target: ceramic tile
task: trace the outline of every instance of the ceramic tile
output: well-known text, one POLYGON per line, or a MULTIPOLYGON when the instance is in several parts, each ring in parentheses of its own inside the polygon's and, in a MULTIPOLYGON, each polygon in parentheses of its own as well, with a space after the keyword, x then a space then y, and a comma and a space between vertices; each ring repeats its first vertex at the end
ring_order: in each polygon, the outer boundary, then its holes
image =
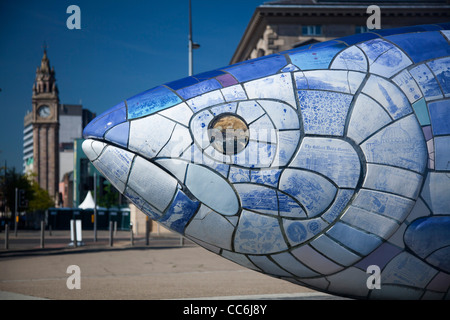
POLYGON ((362 92, 366 94, 382 105, 392 118, 397 119, 412 112, 410 104, 408 100, 401 90, 396 86, 390 82, 382 78, 377 76, 371 75, 367 82, 362 90, 362 92))
POLYGON ((367 162, 391 165, 419 172, 423 172, 426 166, 427 151, 425 141, 422 136, 422 130, 414 115, 409 115, 387 126, 378 132, 361 144, 361 148, 365 155, 367 162))
POLYGON ((128 185, 134 192, 161 212, 164 212, 171 202, 176 192, 178 182, 170 175, 163 170, 146 160, 138 156, 135 159, 128 180, 128 185))
POLYGON ((300 90, 298 93, 300 106, 304 124, 305 133, 310 134, 329 135, 342 136, 344 132, 345 122, 350 104, 352 100, 352 95, 323 91, 316 91, 300 90))
POLYGON ((336 192, 336 188, 327 180, 321 176, 308 171, 293 169, 285 169, 280 178, 279 189, 289 194, 299 201, 306 209, 309 217, 313 217, 321 213, 333 202, 336 192))
POLYGON ((237 253, 260 254, 267 254, 279 252, 287 249, 287 245, 284 241, 277 218, 262 215, 245 210, 243 210, 239 221, 234 240, 234 248, 237 253))
POLYGON ((128 119, 134 119, 139 118, 150 115, 168 108, 178 104, 182 101, 176 94, 166 87, 162 86, 159 86, 128 99, 126 100, 127 105, 128 119))
POLYGON ((229 73, 240 82, 242 82, 272 75, 282 68, 287 64, 285 57, 282 55, 270 55, 257 60, 247 61, 236 66, 232 66, 222 69, 229 73))
POLYGON ((356 46, 351 46, 340 53, 335 57, 329 69, 337 69, 352 70, 357 71, 366 72, 368 65, 366 57, 360 48, 356 46))
POLYGON ((249 99, 268 99, 279 100, 284 102, 290 105, 291 107, 296 108, 296 102, 292 80, 290 74, 281 73, 245 83, 244 87, 249 99))
POLYGON ((435 150, 435 166, 436 170, 443 171, 450 171, 450 136, 440 136, 434 138, 435 150))
POLYGON ((291 167, 301 168, 320 173, 329 178, 341 188, 355 188, 360 176, 360 163, 358 155, 351 145, 342 140, 329 138, 315 138, 305 137, 297 153, 289 165, 291 167))
POLYGON ((186 175, 185 185, 194 196, 200 201, 215 211, 224 215, 232 215, 236 214, 239 208, 239 202, 237 197, 231 186, 223 177, 211 170, 202 166, 194 164, 189 164, 186 175))
POLYGON ((432 130, 434 135, 439 135, 450 134, 450 121, 448 121, 450 114, 450 100, 439 100, 441 101, 436 101, 428 103, 428 107, 430 115, 431 120, 431 124, 432 130))
POLYGON ((421 196, 433 214, 438 215, 444 215, 449 213, 447 208, 450 208, 450 198, 448 195, 448 191, 450 187, 450 179, 448 179, 448 173, 444 172, 430 172, 427 177, 424 184, 421 194, 421 196))
POLYGON ((438 84, 434 76, 431 71, 426 64, 422 64, 413 68, 409 71, 414 78, 417 82, 422 91, 424 96, 427 101, 443 98, 443 96, 438 84))
POLYGON ((131 121, 130 125, 129 144, 129 149, 145 157, 152 158, 156 156, 169 140, 176 124, 168 119, 156 114, 148 117, 131 121), (157 135, 149 135, 147 131, 149 127, 160 133, 157 135))
POLYGON ((348 127, 347 136, 353 139, 356 143, 360 143, 378 130, 392 121, 390 117, 383 107, 370 97, 364 94, 359 94, 354 104, 348 127))

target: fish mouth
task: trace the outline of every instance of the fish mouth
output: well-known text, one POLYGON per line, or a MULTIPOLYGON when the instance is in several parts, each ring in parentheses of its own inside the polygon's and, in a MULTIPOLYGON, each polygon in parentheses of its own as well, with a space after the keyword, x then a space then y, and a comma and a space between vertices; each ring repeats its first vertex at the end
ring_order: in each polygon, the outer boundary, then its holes
POLYGON ((117 190, 123 194, 142 211, 154 220, 163 222, 170 220, 167 226, 176 232, 183 233, 184 227, 197 210, 200 204, 198 200, 187 191, 185 186, 181 183, 167 170, 151 161, 144 158, 132 152, 106 142, 93 139, 86 139, 82 145, 82 149, 95 168, 109 180, 117 190))

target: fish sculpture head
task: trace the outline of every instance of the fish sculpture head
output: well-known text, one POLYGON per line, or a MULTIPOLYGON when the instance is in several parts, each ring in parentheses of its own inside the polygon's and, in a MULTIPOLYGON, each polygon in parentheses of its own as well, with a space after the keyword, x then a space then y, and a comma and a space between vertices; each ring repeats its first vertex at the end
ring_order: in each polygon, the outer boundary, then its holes
MULTIPOLYGON (((419 198, 424 184, 431 183, 429 172, 448 192, 450 185, 435 168, 427 138, 430 121, 450 132, 437 115, 450 115, 444 111, 445 84, 440 86, 436 106, 439 112, 425 115, 433 100, 422 73, 434 68, 435 74, 448 78, 449 58, 448 32, 443 26, 417 27, 355 36, 299 48, 189 77, 159 86, 127 99, 94 119, 84 130, 83 150, 94 166, 126 197, 153 220, 218 254, 251 269, 322 291, 358 298, 397 297, 403 294, 423 293, 438 273, 450 285, 449 262, 426 258, 421 243, 431 246, 421 230, 438 226, 440 238, 433 238, 431 247, 445 257, 450 221, 448 209, 443 209, 438 220, 421 220, 415 224, 406 219, 414 211, 417 218, 430 213, 417 211, 428 207, 419 198), (368 287, 366 270, 369 265, 378 265, 388 279, 388 289, 381 293, 368 287), (410 46, 412 36, 431 42, 440 49, 425 53, 410 46), (417 258, 408 275, 398 273, 398 267, 417 258), (430 279, 424 284, 414 278, 415 273, 428 272, 430 279)), ((431 191, 422 199, 443 198, 441 194, 431 191)))

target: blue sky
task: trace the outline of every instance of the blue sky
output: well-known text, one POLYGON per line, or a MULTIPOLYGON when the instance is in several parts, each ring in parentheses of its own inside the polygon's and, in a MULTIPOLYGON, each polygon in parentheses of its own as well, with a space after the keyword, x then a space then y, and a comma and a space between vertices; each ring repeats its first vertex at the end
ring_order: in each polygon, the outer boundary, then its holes
MULTIPOLYGON (((61 103, 72 104, 82 103, 83 107, 99 114, 117 103, 138 93, 163 83, 188 76, 188 0, 157 1, 149 0, 106 1, 94 0, 43 0, 39 1, 19 0, 0 0, 0 108, 1 112, 0 137, 0 167, 7 161, 8 167, 14 166, 18 171, 22 171, 23 118, 27 110, 31 110, 31 97, 36 68, 40 65, 45 41, 50 62, 55 69, 61 103), (70 14, 66 13, 67 6, 77 4, 81 11, 81 30, 70 30, 65 26, 70 14)), ((201 48, 194 51, 194 74, 228 65, 256 7, 268 0, 192 0, 194 41, 200 44, 201 48)))

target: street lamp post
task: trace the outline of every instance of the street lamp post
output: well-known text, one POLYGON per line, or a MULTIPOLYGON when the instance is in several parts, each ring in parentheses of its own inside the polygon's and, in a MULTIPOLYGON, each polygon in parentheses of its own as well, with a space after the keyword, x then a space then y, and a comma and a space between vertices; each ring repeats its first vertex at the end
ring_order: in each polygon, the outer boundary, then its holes
POLYGON ((192 17, 191 0, 189 0, 189 27, 188 46, 189 50, 188 50, 189 70, 189 76, 193 76, 193 49, 197 49, 201 46, 198 44, 193 42, 192 35, 192 17))

